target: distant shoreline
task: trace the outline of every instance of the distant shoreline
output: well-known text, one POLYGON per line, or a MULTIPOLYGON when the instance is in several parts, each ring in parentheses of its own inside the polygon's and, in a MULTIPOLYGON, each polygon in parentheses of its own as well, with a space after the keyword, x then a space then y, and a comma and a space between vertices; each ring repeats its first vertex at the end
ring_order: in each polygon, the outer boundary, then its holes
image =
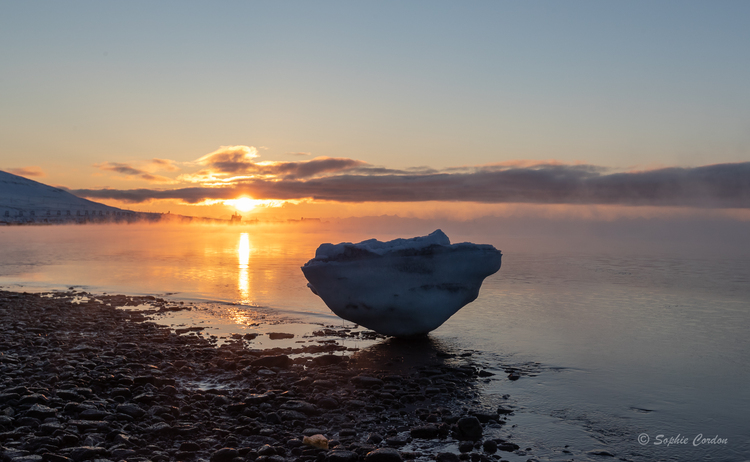
MULTIPOLYGON (((93 224, 130 224, 147 223, 192 224, 236 224, 242 222, 237 218, 229 220, 210 218, 186 216, 170 214, 139 212, 126 212, 114 214, 107 213, 95 214, 97 213, 75 215, 29 214, 27 211, 27 215, 21 215, 0 217, 0 226, 53 225, 63 225, 74 224, 78 225, 93 224)), ((244 223, 252 223, 252 220, 244 223)))

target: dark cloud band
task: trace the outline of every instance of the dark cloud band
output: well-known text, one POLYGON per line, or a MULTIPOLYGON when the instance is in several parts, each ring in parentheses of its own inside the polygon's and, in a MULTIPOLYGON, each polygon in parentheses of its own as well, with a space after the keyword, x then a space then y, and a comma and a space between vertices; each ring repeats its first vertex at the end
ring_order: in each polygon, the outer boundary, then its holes
POLYGON ((188 203, 198 203, 208 199, 233 199, 244 193, 258 199, 290 200, 307 198, 343 202, 391 202, 458 201, 486 203, 602 204, 738 208, 750 208, 750 162, 745 163, 719 164, 692 168, 668 168, 638 172, 606 174, 598 167, 583 165, 545 165, 529 168, 476 168, 469 172, 452 173, 350 174, 311 179, 248 180, 229 187, 215 188, 198 187, 169 190, 138 189, 134 190, 77 190, 72 192, 80 196, 95 199, 115 199, 133 203, 145 202, 156 199, 178 199, 188 203))

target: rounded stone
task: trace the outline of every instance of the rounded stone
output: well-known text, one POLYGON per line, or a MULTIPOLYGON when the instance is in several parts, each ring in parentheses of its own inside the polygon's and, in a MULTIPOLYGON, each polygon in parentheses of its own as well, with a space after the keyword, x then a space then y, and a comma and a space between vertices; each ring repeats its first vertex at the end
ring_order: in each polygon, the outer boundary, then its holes
POLYGON ((368 453, 365 457, 365 462, 403 462, 403 458, 398 450, 391 448, 380 448, 375 450, 368 453))
POLYGON ((210 461, 213 462, 231 462, 235 457, 239 457, 239 452, 234 448, 221 448, 212 454, 210 461))
POLYGON ((358 456, 356 452, 345 450, 335 450, 330 452, 327 458, 328 462, 355 462, 358 460, 358 456))
POLYGON ((476 416, 466 416, 459 419, 457 423, 459 439, 467 439, 475 441, 481 439, 483 433, 480 421, 476 416))
POLYGON ((182 443, 179 448, 180 451, 189 452, 196 452, 200 450, 201 449, 199 444, 191 441, 187 441, 182 443))
POLYGON ((488 453, 493 454, 497 452, 498 446, 496 442, 492 440, 488 440, 483 442, 483 450, 488 453))
POLYGON ((460 459, 458 455, 453 453, 445 452, 441 452, 443 453, 438 453, 436 457, 436 462, 460 462, 460 459))

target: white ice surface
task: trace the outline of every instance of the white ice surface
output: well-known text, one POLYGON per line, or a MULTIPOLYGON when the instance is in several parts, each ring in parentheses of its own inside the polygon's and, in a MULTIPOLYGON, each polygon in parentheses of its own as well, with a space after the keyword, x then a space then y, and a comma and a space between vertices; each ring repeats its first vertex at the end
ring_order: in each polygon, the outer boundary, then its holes
POLYGON ((418 237, 407 239, 400 238, 391 241, 383 242, 373 239, 366 240, 356 244, 348 243, 332 244, 326 243, 320 245, 316 252, 315 259, 334 259, 345 252, 347 248, 355 248, 364 250, 379 255, 383 255, 389 252, 408 249, 420 249, 433 245, 450 246, 450 239, 439 229, 426 236, 418 237))
POLYGON ((316 257, 301 267, 312 291, 321 297, 330 309, 342 318, 387 335, 408 336, 424 334, 437 328, 461 308, 477 298, 483 279, 499 270, 501 263, 501 253, 492 246, 466 243, 452 245, 444 233, 438 230, 427 236, 383 242, 372 239, 359 243, 323 244, 317 250, 316 257))

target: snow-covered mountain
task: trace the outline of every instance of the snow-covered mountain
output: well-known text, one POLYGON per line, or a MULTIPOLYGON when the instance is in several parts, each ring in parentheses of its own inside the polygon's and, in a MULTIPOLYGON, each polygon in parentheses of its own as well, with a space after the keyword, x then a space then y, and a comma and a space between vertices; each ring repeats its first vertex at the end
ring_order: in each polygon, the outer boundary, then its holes
POLYGON ((53 223, 103 221, 117 221, 134 219, 138 213, 113 207, 78 197, 61 189, 56 188, 16 175, 0 171, 0 223, 53 223))

